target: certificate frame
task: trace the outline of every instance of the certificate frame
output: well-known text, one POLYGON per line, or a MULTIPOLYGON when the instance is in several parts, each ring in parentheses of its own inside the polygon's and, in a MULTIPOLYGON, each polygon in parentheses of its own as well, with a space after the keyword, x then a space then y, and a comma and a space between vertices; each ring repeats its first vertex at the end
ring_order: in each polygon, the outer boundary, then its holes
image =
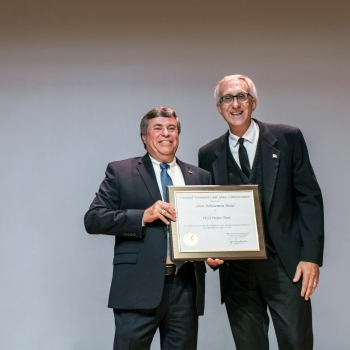
MULTIPOLYGON (((267 255, 261 203, 258 185, 189 185, 187 186, 167 186, 167 195, 169 199, 169 203, 174 207, 177 212, 177 220, 169 224, 171 253, 173 261, 202 261, 208 258, 218 258, 224 260, 266 259, 267 255), (208 246, 200 248, 196 247, 188 248, 189 245, 197 245, 198 240, 198 236, 190 232, 186 233, 183 227, 183 223, 187 221, 187 214, 191 221, 195 220, 192 215, 196 214, 200 223, 201 219, 197 216, 203 213, 196 213, 195 209, 189 213, 186 210, 186 215, 178 206, 179 198, 197 198, 211 198, 210 195, 223 194, 215 197, 224 198, 228 194, 229 198, 249 198, 252 203, 248 204, 249 211, 245 210, 243 216, 248 215, 251 219, 250 224, 240 226, 252 226, 250 236, 253 237, 254 245, 254 249, 237 247, 237 239, 233 241, 235 243, 223 243, 223 249, 212 249, 208 246), (192 235, 195 238, 193 244, 190 244, 188 235, 192 235), (185 250, 190 248, 190 251, 185 250)), ((186 225, 189 226, 201 226, 208 229, 200 239, 209 234, 208 242, 214 238, 210 234, 211 226, 215 227, 215 231, 223 232, 223 226, 229 226, 231 230, 230 224, 221 226, 213 224, 214 225, 186 225)), ((224 222, 235 221, 230 217, 223 217, 229 219, 224 222)), ((240 225, 232 223, 233 227, 240 225)), ((238 233, 232 233, 232 235, 241 235, 238 233)), ((214 211, 220 212, 220 208, 214 211)), ((242 243, 238 239, 238 245, 242 243)), ((231 242, 230 237, 227 241, 231 242)), ((225 205, 229 207, 233 205, 225 205)), ((242 242, 247 242, 243 239, 242 242)), ((232 210, 230 208, 225 210, 232 210)))

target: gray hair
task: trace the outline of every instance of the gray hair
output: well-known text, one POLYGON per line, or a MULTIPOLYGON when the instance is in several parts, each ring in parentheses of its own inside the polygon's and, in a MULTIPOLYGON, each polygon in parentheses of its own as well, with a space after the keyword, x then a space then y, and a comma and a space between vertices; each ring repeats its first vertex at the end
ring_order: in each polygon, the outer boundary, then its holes
MULTIPOLYGON (((151 119, 159 117, 170 118, 174 117, 176 119, 177 123, 178 134, 180 134, 181 130, 181 125, 179 119, 176 114, 174 110, 170 108, 161 106, 158 106, 149 111, 142 119, 140 125, 140 133, 141 139, 142 141, 142 136, 147 134, 147 131, 150 118, 151 119)), ((144 143, 144 147, 146 150, 146 146, 144 143)))
POLYGON ((243 75, 238 74, 234 75, 226 76, 218 82, 215 88, 214 95, 214 97, 217 104, 222 96, 220 96, 220 91, 221 85, 222 85, 231 81, 243 80, 247 83, 249 91, 248 92, 253 98, 257 99, 257 93, 256 88, 252 80, 248 77, 243 75))

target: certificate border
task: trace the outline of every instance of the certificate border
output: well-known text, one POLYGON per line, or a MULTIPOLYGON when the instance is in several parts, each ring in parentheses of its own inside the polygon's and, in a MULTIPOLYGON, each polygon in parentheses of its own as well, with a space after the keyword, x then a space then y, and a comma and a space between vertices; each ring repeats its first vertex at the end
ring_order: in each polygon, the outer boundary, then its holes
POLYGON ((172 222, 169 226, 170 230, 170 242, 173 261, 188 261, 205 260, 208 258, 219 258, 225 260, 265 259, 267 259, 264 228, 262 216, 262 210, 258 185, 209 185, 207 186, 197 185, 191 186, 167 186, 167 198, 169 198, 169 203, 176 209, 175 192, 179 191, 196 193, 223 192, 228 192, 237 193, 249 190, 253 192, 253 198, 254 204, 258 238, 260 250, 256 251, 241 250, 213 251, 181 252, 179 250, 179 236, 177 224, 176 222, 172 222))

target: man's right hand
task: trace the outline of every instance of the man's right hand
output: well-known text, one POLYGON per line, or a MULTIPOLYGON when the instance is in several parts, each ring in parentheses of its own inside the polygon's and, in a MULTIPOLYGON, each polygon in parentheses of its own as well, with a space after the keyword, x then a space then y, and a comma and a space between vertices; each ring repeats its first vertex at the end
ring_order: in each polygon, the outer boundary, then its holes
POLYGON ((224 262, 224 260, 219 259, 215 258, 217 259, 208 258, 206 261, 207 264, 212 268, 218 267, 219 266, 223 264, 224 262))
POLYGON ((165 224, 169 224, 168 220, 175 221, 176 221, 177 215, 176 211, 172 205, 166 202, 160 201, 155 202, 152 206, 145 210, 142 220, 144 224, 153 222, 154 221, 158 219, 162 220, 165 224))

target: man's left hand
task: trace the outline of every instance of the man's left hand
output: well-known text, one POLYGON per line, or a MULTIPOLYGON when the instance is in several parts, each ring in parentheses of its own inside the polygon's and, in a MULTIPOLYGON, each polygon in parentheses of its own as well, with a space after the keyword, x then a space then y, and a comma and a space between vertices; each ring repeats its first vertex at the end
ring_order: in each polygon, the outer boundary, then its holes
POLYGON ((300 261, 296 269, 296 272, 294 277, 293 282, 298 282, 302 276, 302 283, 301 296, 308 300, 315 290, 319 282, 319 276, 320 274, 318 265, 314 263, 310 262, 300 261))

